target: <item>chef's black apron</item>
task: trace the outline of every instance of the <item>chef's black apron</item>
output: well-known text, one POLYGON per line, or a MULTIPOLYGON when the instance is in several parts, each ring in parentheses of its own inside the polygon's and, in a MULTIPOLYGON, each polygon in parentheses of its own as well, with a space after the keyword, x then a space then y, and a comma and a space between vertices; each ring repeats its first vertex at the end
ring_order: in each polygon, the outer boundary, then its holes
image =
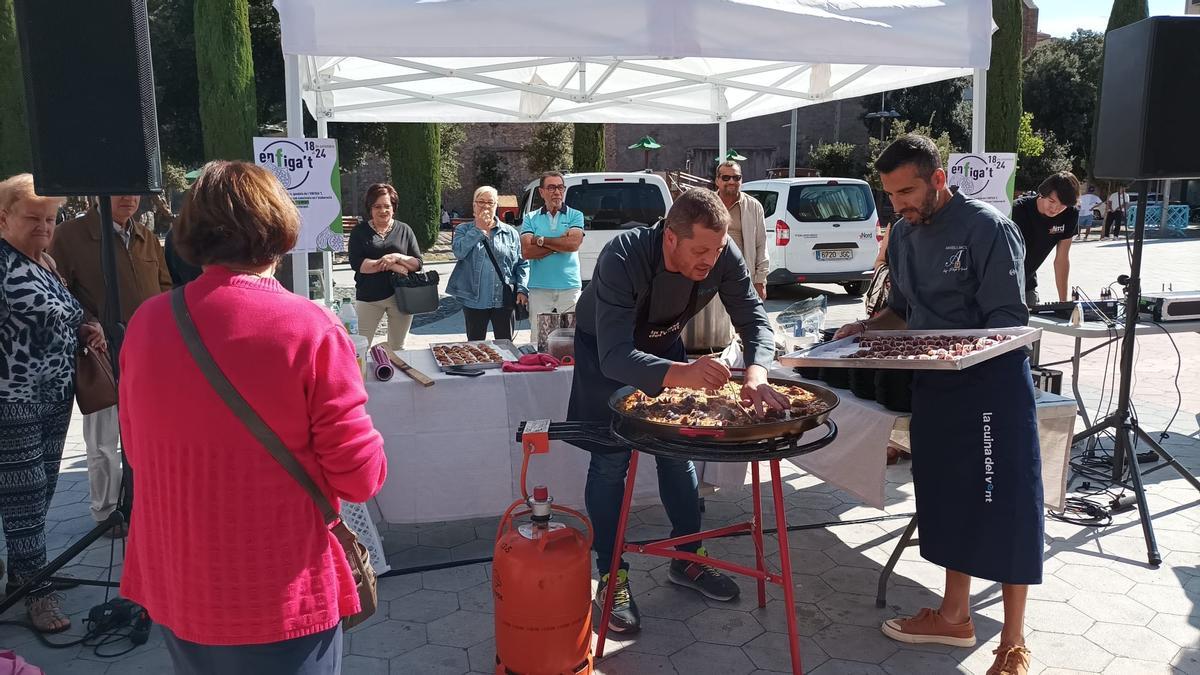
POLYGON ((1043 552, 1043 493, 1036 410, 1028 360, 1024 350, 1018 350, 960 371, 915 371, 913 383, 911 429, 912 461, 921 557, 952 570, 1006 584, 1041 584, 1043 552))
MULTIPOLYGON (((575 335, 575 363, 567 419, 574 421, 591 421, 610 422, 613 414, 608 404, 611 395, 627 384, 608 378, 601 370, 600 357, 596 337, 577 329, 575 335)), ((638 350, 676 362, 687 363, 686 351, 680 336, 688 320, 700 309, 697 305, 699 283, 694 283, 688 305, 680 316, 670 325, 650 324, 649 314, 652 291, 648 289, 638 301, 635 311, 634 343, 638 350)), ((584 441, 572 443, 582 449, 594 452, 613 452, 612 448, 584 441)))

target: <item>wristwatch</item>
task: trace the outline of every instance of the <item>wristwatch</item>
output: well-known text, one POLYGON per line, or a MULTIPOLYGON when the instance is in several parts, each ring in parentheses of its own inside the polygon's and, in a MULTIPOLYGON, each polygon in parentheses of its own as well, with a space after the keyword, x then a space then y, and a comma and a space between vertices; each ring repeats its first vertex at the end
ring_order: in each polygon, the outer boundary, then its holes
POLYGON ((537 236, 535 241, 537 245, 537 246, 542 247, 544 246, 545 238, 544 236, 537 236))

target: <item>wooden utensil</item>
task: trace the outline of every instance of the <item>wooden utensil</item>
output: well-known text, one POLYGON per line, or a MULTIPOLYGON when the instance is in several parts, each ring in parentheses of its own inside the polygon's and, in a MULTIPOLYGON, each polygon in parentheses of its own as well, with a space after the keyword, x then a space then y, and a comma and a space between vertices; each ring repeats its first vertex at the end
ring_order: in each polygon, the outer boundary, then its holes
POLYGON ((411 366, 394 352, 387 349, 389 359, 396 368, 415 381, 426 387, 433 386, 436 382, 422 372, 411 366))

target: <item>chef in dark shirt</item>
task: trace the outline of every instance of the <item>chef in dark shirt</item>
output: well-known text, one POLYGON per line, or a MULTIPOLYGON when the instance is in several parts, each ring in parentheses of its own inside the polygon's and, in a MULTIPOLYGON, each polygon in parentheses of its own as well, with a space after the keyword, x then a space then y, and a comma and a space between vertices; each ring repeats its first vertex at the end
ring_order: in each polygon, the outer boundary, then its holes
MULTIPOLYGON (((912 465, 921 556, 946 569, 945 593, 939 609, 924 608, 913 617, 886 621, 881 630, 895 641, 969 647, 975 645, 975 630, 969 613, 971 577, 982 577, 1003 585, 1004 624, 991 673, 1026 675, 1030 656, 1024 645, 1023 621, 1028 585, 1042 582, 1043 500, 1035 404, 1027 355, 1018 349, 960 371, 914 370, 911 419, 912 465)), ((893 142, 875 162, 884 189, 902 218, 890 231, 888 254, 892 282, 888 307, 870 319, 840 328, 838 338, 870 330, 927 330, 988 329, 1024 326, 1029 316, 1024 301, 1024 244, 1014 224, 993 208, 949 189, 937 146, 925 136, 906 135, 893 142)))
POLYGON ((1035 195, 1021 197, 1014 201, 1011 220, 1017 225, 1025 242, 1026 254, 1024 269, 1027 305, 1032 306, 1040 302, 1037 287, 1037 271, 1053 249, 1055 253, 1054 269, 1059 302, 1067 302, 1069 286, 1069 252, 1073 238, 1078 232, 1079 211, 1077 204, 1081 185, 1072 173, 1064 171, 1052 175, 1042 182, 1035 195))
MULTIPOLYGON (((705 190, 688 190, 674 202, 663 223, 627 231, 608 243, 600 254, 593 275, 576 306, 575 364, 568 420, 610 421, 609 396, 629 384, 653 396, 670 386, 715 390, 730 380, 730 368, 714 357, 688 362, 680 336, 683 326, 708 303, 719 296, 744 344, 745 377, 741 391, 743 400, 760 410, 785 407, 786 401, 767 385, 767 368, 774 357, 774 339, 769 320, 741 254, 725 235, 732 219, 716 194, 705 190)), ((602 605, 609 578, 630 453, 580 442, 576 445, 592 452, 584 498, 595 532, 593 545, 601 578, 595 602, 602 605)), ((697 477, 691 461, 656 456, 660 496, 672 525, 671 538, 697 533, 701 523, 697 477)), ((720 601, 734 600, 740 592, 735 583, 712 566, 676 560, 670 564, 669 580, 720 601)), ((614 608, 609 628, 626 635, 640 629, 640 616, 629 590, 625 562, 617 564, 614 608)), ((703 546, 698 542, 677 548, 704 556, 703 546)))

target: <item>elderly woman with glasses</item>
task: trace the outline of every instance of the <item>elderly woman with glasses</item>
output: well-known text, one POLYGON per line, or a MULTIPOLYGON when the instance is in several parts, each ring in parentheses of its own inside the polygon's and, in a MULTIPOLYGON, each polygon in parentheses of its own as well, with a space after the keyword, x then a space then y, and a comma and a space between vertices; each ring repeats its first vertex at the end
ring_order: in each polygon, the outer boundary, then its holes
MULTIPOLYGON (((108 346, 98 324, 85 321, 85 312, 58 275, 54 261, 46 252, 54 236, 56 215, 64 200, 35 194, 33 177, 26 172, 0 182, 0 346, 0 465, 0 523, 3 527, 9 567, 5 593, 12 593, 28 581, 47 563, 45 519, 55 492, 61 459, 72 411, 77 349, 80 343, 105 354, 108 346)), ((51 582, 44 581, 29 590, 24 600, 32 626, 42 633, 58 633, 72 625, 51 582)))
POLYGON ((446 291, 463 305, 467 340, 485 340, 490 321, 495 339, 512 339, 515 323, 515 306, 528 304, 528 262, 522 258, 520 236, 515 228, 500 221, 496 216, 498 193, 494 187, 482 186, 475 191, 473 199, 474 220, 460 224, 455 230, 452 247, 457 262, 446 291))

